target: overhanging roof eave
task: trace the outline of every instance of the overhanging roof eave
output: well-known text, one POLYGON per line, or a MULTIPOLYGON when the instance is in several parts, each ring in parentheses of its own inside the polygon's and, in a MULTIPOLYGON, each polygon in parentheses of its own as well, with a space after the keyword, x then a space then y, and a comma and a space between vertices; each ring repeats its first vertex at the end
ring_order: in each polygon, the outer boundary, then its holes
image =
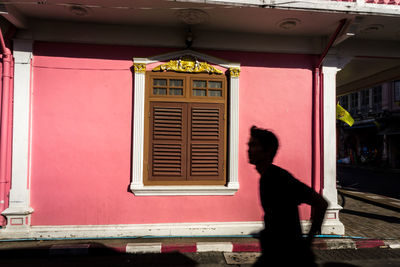
POLYGON ((184 2, 201 3, 221 5, 227 5, 249 7, 255 7, 268 8, 292 10, 299 10, 321 12, 334 12, 352 14, 386 16, 400 16, 400 6, 398 5, 365 3, 364 1, 348 2, 329 0, 304 0, 298 1, 276 0, 175 0, 178 2, 184 2))

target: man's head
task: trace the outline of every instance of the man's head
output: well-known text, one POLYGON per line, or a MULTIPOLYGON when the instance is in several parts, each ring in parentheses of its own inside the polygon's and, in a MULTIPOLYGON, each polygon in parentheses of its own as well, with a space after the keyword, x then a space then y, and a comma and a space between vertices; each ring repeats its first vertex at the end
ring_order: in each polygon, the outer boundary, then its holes
POLYGON ((268 163, 272 163, 278 149, 279 143, 277 137, 270 131, 252 126, 250 130, 251 136, 248 145, 248 150, 249 162, 255 165, 268 163))

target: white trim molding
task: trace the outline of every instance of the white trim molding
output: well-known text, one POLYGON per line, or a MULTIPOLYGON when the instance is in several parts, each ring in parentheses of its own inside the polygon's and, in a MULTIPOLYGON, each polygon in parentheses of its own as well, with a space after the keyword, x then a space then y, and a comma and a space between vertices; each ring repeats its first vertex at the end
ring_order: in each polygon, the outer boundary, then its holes
POLYGON ((1 213, 7 218, 6 231, 11 231, 28 228, 30 224, 30 214, 34 211, 30 206, 29 182, 30 180, 30 139, 31 117, 31 64, 33 44, 33 40, 28 40, 14 39, 14 56, 15 60, 14 77, 14 93, 13 116, 13 132, 12 155, 12 168, 11 187, 9 199, 9 207, 1 213))
MULTIPOLYGON (((23 229, 15 229, 12 231, 7 231, 4 229, 0 229, 0 240, 9 239, 37 239, 72 238, 70 239, 83 238, 87 239, 94 238, 111 238, 160 237, 191 237, 195 236, 199 237, 212 236, 243 236, 255 234, 264 229, 264 223, 261 221, 244 221, 242 222, 211 222, 189 223, 169 223, 147 224, 127 224, 105 225, 68 225, 46 226, 33 226, 23 229)), ((335 226, 325 221, 322 227, 322 234, 339 234, 336 230, 335 226)), ((311 225, 310 221, 301 220, 301 226, 304 234, 307 234, 311 225)))
POLYGON ((143 186, 139 187, 139 186, 134 187, 133 188, 131 184, 131 188, 135 195, 140 196, 149 196, 156 195, 160 196, 183 195, 234 195, 238 188, 233 185, 229 185, 227 186, 208 186, 204 185, 204 186, 199 185, 193 186, 143 186))
POLYGON ((233 195, 239 189, 238 170, 239 110, 239 83, 240 63, 233 63, 197 52, 190 50, 184 50, 182 51, 174 52, 148 58, 133 58, 134 66, 134 109, 132 145, 132 180, 130 188, 134 194, 139 196, 160 195, 233 195), (230 71, 230 89, 229 134, 229 153, 228 158, 229 162, 228 183, 226 186, 145 186, 143 182, 143 157, 144 129, 145 79, 146 65, 148 64, 161 62, 182 57, 183 56, 191 56, 225 68, 230 71))
POLYGON ((85 225, 51 226, 31 226, 28 230, 11 233, 0 229, 0 239, 11 239, 32 238, 37 239, 60 238, 104 238, 111 237, 115 238, 128 237, 149 237, 200 236, 248 235, 262 230, 264 226, 262 221, 250 221, 248 222, 213 222, 191 223, 170 223, 148 224, 128 224, 106 225, 85 225))

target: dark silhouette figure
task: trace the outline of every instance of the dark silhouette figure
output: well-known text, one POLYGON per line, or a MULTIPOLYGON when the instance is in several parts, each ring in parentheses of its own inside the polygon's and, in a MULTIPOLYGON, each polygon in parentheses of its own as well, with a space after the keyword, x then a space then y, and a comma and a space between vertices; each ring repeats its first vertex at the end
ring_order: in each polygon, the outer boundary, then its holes
POLYGON ((314 260, 314 256, 311 249, 311 245, 313 238, 318 231, 320 231, 324 216, 328 205, 324 198, 309 187, 296 179, 288 172, 272 163, 279 145, 278 140, 274 134, 270 131, 253 126, 251 129, 251 137, 248 144, 248 150, 249 162, 254 165, 261 176, 260 181, 260 194, 262 207, 265 213, 264 217, 265 229, 260 232, 260 241, 262 250, 262 254, 254 266, 317 266, 314 260), (308 234, 305 239, 302 233, 298 210, 298 205, 303 203, 311 205, 312 209, 311 219, 312 223, 308 234))

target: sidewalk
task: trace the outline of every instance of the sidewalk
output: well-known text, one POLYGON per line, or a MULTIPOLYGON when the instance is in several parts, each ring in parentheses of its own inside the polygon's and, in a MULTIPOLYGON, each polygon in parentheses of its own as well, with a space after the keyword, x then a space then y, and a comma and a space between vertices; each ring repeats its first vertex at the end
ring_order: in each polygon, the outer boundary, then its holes
MULTIPOLYGON (((185 253, 208 252, 261 252, 258 240, 246 237, 242 238, 235 238, 232 242, 232 238, 222 237, 210 238, 155 239, 147 240, 142 239, 84 240, 43 241, 32 241, 4 242, 0 244, 0 255, 10 255, 10 251, 14 251, 21 255, 74 255, 101 254, 105 252, 112 253, 165 253, 174 252, 185 253)), ((400 248, 400 239, 370 239, 340 238, 328 238, 316 238, 312 248, 316 250, 351 249, 374 248, 400 248)))
MULTIPOLYGON (((72 240, 66 240, 4 241, 0 241, 0 253, 16 250, 20 253, 41 253, 53 255, 82 255, 107 251, 123 253, 156 253, 179 252, 183 253, 190 252, 259 252, 260 248, 257 238, 248 237, 210 237, 188 238, 152 238, 118 239, 72 240)), ((368 193, 340 189, 339 191, 345 196, 345 205, 340 214, 340 218, 344 225, 346 232, 345 237, 333 236, 322 236, 316 237, 313 246, 314 250, 339 249, 382 248, 389 248, 393 249, 400 248, 400 199, 395 199, 368 193)))
POLYGON ((345 226, 346 235, 364 237, 383 240, 388 239, 400 239, 400 199, 397 199, 375 194, 362 192, 339 189, 345 197, 345 203, 344 208, 340 213, 340 219, 345 226))

